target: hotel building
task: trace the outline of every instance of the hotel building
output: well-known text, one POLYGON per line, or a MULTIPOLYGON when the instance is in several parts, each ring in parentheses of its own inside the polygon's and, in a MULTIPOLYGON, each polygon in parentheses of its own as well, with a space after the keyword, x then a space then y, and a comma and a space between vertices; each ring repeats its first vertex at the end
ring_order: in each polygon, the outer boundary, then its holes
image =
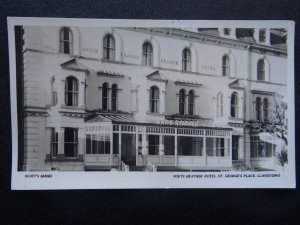
POLYGON ((208 28, 186 29, 129 27, 125 28, 109 27, 39 27, 27 26, 16 28, 17 68, 19 147, 19 170, 55 170, 72 171, 95 170, 150 171, 199 170, 205 171, 241 169, 276 169, 277 161, 275 154, 281 150, 281 142, 263 130, 261 125, 271 117, 275 95, 286 96, 287 88, 287 62, 286 29, 248 28, 208 28))

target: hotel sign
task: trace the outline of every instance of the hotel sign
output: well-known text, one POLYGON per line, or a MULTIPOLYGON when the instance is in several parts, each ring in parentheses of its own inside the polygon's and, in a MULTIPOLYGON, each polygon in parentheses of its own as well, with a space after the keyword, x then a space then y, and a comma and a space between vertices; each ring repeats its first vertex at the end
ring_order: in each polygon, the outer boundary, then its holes
POLYGON ((203 126, 203 122, 199 121, 195 121, 179 120, 156 120, 153 122, 159 125, 172 126, 181 126, 194 127, 203 126))

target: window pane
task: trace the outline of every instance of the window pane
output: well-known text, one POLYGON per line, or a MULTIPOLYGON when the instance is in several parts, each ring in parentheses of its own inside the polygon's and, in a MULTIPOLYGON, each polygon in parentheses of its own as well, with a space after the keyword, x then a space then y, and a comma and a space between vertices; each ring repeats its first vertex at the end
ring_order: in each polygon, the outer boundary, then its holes
POLYGON ((175 153, 175 137, 173 136, 163 136, 164 138, 164 154, 167 155, 174 155, 175 153))
POLYGON ((65 157, 77 157, 77 153, 78 139, 78 130, 74 128, 65 128, 64 137, 64 147, 65 157))
POLYGON ((148 138, 149 154, 150 155, 158 155, 159 153, 159 135, 149 135, 148 138))
POLYGON ((86 135, 86 154, 91 154, 92 150, 91 152, 91 135, 86 135))
POLYGON ((119 134, 117 133, 113 133, 113 154, 119 154, 119 134))
POLYGON ((213 138, 206 138, 206 152, 207 156, 213 156, 213 146, 214 148, 213 143, 213 138))

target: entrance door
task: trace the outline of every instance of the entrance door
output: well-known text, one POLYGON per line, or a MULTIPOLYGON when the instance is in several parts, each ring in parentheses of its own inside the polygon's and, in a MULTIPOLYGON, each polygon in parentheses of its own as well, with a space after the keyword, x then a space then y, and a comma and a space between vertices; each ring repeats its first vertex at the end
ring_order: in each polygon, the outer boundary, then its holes
POLYGON ((238 152, 239 148, 239 142, 238 144, 239 140, 239 136, 232 136, 232 160, 238 160, 239 158, 238 152))
POLYGON ((122 140, 121 147, 121 158, 124 163, 130 166, 135 166, 136 164, 136 147, 135 134, 121 134, 121 142, 122 140))

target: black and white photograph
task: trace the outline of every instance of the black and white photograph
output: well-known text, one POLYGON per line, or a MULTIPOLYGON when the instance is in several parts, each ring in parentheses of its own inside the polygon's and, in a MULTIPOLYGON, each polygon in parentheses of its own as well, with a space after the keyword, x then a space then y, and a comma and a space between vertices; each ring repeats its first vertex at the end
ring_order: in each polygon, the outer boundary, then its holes
POLYGON ((293 188, 295 183, 294 110, 294 76, 293 72, 294 24, 288 21, 230 21, 171 21, 58 19, 34 18, 8 18, 10 57, 11 100, 13 139, 13 160, 12 189, 115 188, 223 188, 280 187, 293 188))

